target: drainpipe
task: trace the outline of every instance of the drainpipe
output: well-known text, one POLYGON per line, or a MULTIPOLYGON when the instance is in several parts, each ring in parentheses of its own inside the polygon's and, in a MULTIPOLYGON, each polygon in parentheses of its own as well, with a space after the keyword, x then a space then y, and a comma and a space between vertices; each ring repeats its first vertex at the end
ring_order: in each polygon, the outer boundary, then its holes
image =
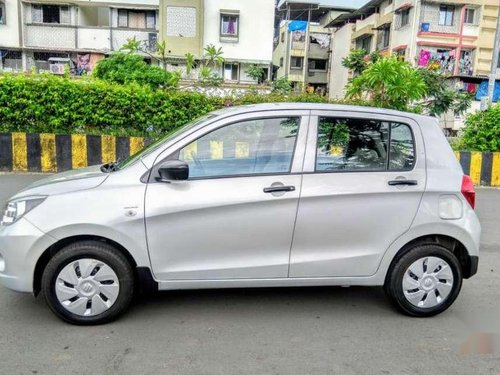
POLYGON ((459 72, 459 70, 460 56, 462 51, 463 37, 464 22, 466 6, 465 4, 461 9, 460 21, 459 30, 460 30, 459 35, 459 41, 458 46, 456 49, 455 63, 454 70, 454 75, 457 76, 459 72))
POLYGON ((75 5, 75 49, 78 49, 78 40, 79 22, 79 5, 75 5))
POLYGON ((113 43, 113 18, 114 8, 110 7, 109 12, 109 22, 110 40, 110 52, 114 50, 113 43))
POLYGON ((306 84, 307 70, 308 64, 309 42, 310 25, 311 13, 311 6, 309 6, 308 12, 308 16, 306 32, 305 39, 304 58, 303 59, 303 74, 302 91, 306 91, 306 84))
POLYGON ((497 25, 494 43, 493 53, 492 60, 491 71, 489 79, 488 90, 489 105, 492 105, 493 101, 493 97, 496 78, 496 74, 498 66, 499 61, 500 45, 500 5, 499 7, 497 21, 497 25))

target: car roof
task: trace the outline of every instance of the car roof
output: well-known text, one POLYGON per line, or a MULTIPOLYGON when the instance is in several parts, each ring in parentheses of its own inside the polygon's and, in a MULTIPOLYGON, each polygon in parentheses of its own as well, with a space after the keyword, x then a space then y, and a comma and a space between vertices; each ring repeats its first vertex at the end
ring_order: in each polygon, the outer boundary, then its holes
POLYGON ((431 117, 408 112, 404 112, 390 109, 380 108, 365 106, 345 105, 341 104, 317 103, 280 102, 278 103, 265 103, 227 107, 214 111, 212 114, 223 117, 253 112, 277 110, 319 110, 342 111, 362 113, 389 115, 411 118, 416 120, 423 119, 429 120, 431 117))

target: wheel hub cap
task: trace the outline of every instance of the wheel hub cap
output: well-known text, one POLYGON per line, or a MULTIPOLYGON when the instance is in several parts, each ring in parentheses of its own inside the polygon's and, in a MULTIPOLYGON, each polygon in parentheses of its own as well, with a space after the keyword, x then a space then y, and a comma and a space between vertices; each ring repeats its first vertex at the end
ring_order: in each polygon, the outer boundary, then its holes
POLYGON ((59 273, 55 282, 55 290, 58 300, 63 307, 70 312, 76 315, 83 316, 94 316, 102 313, 109 309, 115 302, 119 293, 119 281, 117 276, 113 269, 103 262, 95 259, 87 258, 83 258, 72 262, 65 266, 59 273))
POLYGON ((432 308, 444 302, 449 295, 453 287, 454 280, 453 273, 448 263, 439 257, 424 257, 412 263, 405 273, 402 282, 404 296, 412 305, 422 308, 432 308))

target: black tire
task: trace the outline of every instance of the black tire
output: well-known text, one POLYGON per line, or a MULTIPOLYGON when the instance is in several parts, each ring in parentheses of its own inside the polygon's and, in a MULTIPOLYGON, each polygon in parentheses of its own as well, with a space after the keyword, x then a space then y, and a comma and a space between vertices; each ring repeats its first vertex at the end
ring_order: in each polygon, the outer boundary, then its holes
POLYGON ((83 241, 71 244, 59 251, 51 258, 44 270, 41 282, 41 291, 49 307, 54 312, 56 316, 69 323, 79 325, 92 325, 108 323, 115 319, 128 308, 133 297, 134 291, 134 275, 132 267, 124 255, 112 246, 106 243, 97 241, 83 241), (97 315, 91 316, 84 316, 72 313, 65 308, 57 298, 55 285, 57 277, 63 268, 70 263, 82 258, 92 258, 102 262, 109 266, 115 273, 119 282, 119 291, 115 301, 107 310, 97 315))
POLYGON ((462 283, 462 270, 459 262, 456 257, 452 252, 441 246, 436 244, 425 244, 423 245, 418 245, 406 252, 395 261, 390 269, 389 269, 384 287, 386 293, 388 297, 398 310, 407 315, 417 317, 428 317, 436 315, 444 311, 451 306, 457 297, 461 289, 462 283), (405 297, 402 284, 405 273, 413 262, 428 256, 438 257, 447 262, 453 274, 453 284, 449 295, 439 304, 433 307, 426 308, 416 306, 409 302, 405 297))

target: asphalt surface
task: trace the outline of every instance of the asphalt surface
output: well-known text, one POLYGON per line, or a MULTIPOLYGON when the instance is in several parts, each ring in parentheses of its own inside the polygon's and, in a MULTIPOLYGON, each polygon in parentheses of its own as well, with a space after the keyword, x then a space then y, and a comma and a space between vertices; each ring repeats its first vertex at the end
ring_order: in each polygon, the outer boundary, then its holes
MULTIPOLYGON (((65 324, 52 315, 41 298, 15 293, 0 286, 0 374, 385 374, 500 374, 500 189, 478 189, 477 211, 483 226, 482 251, 478 275, 465 281, 459 298, 447 312, 433 318, 419 319, 402 316, 391 307, 380 288, 303 288, 167 292, 136 302, 129 312, 116 322, 104 326, 78 327, 65 324)), ((42 176, 0 174, 0 204, 26 184, 42 176)))

